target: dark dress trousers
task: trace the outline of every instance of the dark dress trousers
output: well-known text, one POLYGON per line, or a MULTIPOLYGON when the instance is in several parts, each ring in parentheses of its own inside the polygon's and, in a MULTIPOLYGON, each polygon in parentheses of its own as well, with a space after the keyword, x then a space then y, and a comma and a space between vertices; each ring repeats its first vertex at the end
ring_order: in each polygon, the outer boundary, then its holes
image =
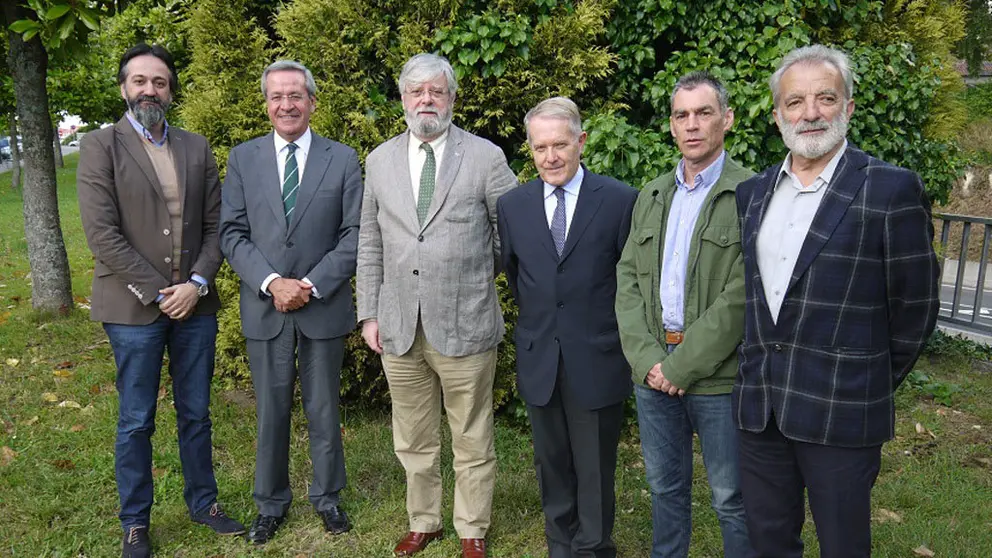
POLYGON ((735 420, 741 431, 741 481, 751 540, 760 556, 802 556, 803 488, 807 489, 823 557, 867 556, 870 552, 870 492, 878 472, 881 445, 894 436, 894 391, 912 368, 935 325, 938 308, 938 267, 933 249, 930 205, 920 178, 915 173, 880 161, 850 146, 840 160, 807 234, 788 285, 777 321, 772 321, 757 261, 757 237, 782 165, 773 167, 740 184, 737 190, 745 268, 746 314, 739 372, 732 396, 735 420))
POLYGON ((628 235, 636 190, 615 180, 585 171, 562 254, 558 257, 545 213, 543 180, 534 180, 502 196, 498 203, 498 227, 502 245, 502 263, 520 312, 515 330, 518 390, 528 406, 534 437, 535 462, 546 520, 546 534, 551 558, 578 556, 612 557, 617 553, 611 538, 614 516, 614 480, 617 447, 623 414, 623 401, 631 394, 630 368, 621 350, 614 306, 616 290, 616 265, 628 235))
POLYGON ((237 146, 231 151, 222 194, 221 249, 240 278, 240 308, 256 399, 258 431, 254 499, 261 515, 284 516, 291 502, 288 462, 291 411, 295 379, 299 376, 314 473, 308 497, 318 512, 338 504, 338 494, 345 484, 345 466, 340 432, 339 403, 340 370, 344 351, 344 338, 355 326, 355 312, 350 283, 356 264, 358 230, 363 189, 357 154, 352 148, 313 134, 291 221, 287 224, 284 214, 273 136, 269 134, 237 146), (276 311, 271 298, 260 291, 261 284, 272 272, 287 278, 310 279, 319 294, 300 309, 285 313, 276 311))

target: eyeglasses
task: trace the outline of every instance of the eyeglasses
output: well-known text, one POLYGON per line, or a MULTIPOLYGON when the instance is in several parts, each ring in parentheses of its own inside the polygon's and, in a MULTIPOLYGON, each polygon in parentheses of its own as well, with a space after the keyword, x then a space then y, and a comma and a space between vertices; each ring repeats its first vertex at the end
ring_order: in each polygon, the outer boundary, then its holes
POLYGON ((417 98, 422 97, 425 93, 430 97, 434 99, 441 99, 446 98, 449 94, 449 92, 445 90, 434 88, 426 89, 422 87, 416 87, 407 90, 405 94, 410 97, 417 98))
POLYGON ((267 97, 268 102, 275 104, 281 104, 283 100, 288 100, 292 104, 298 104, 305 98, 302 94, 294 93, 289 95, 275 94, 271 95, 267 97))

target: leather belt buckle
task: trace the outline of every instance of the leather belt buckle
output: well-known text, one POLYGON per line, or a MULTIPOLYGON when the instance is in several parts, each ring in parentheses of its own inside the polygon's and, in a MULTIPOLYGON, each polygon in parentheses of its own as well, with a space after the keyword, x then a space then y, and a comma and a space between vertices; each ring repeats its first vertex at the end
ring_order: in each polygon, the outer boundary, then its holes
POLYGON ((675 345, 679 344, 683 342, 684 336, 683 332, 677 331, 665 331, 665 343, 669 345, 675 345))

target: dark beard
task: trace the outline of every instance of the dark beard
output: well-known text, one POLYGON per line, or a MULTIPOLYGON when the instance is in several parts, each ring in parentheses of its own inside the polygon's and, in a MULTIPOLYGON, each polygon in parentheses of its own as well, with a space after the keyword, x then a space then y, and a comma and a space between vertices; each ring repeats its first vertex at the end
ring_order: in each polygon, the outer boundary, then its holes
POLYGON ((128 99, 128 106, 134 118, 145 128, 149 130, 156 126, 164 120, 166 111, 168 107, 168 103, 155 96, 142 95, 132 99, 128 99), (148 105, 141 105, 145 101, 150 101, 154 104, 148 105))

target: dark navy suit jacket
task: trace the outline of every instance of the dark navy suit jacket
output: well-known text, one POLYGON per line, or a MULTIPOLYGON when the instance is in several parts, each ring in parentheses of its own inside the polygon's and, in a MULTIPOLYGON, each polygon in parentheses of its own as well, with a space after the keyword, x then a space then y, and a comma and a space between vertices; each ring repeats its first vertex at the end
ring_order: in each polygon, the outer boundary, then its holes
POLYGON ((930 204, 919 176, 908 170, 885 163, 849 146, 841 159, 813 221, 794 268, 777 323, 772 323, 758 266, 756 248, 758 232, 780 172, 781 163, 740 184, 737 190, 738 211, 742 220, 742 246, 745 268, 746 316, 744 340, 740 348, 740 368, 733 395, 735 419, 741 430, 763 432, 773 412, 779 430, 790 439, 833 446, 864 447, 880 444, 894 436, 893 392, 911 370, 934 327, 938 310, 938 267, 934 252, 930 204))
POLYGON ((621 350, 614 305, 616 292, 616 267, 629 232, 632 210, 638 191, 611 178, 594 174, 586 169, 561 258, 556 253, 545 211, 543 182, 539 179, 527 183, 503 195, 497 203, 498 229, 502 244, 502 263, 519 310, 515 333, 518 388, 523 399, 530 405, 542 406, 548 403, 555 385, 559 359, 563 359, 566 387, 583 408, 597 409, 623 401, 631 392, 630 368, 621 350))

